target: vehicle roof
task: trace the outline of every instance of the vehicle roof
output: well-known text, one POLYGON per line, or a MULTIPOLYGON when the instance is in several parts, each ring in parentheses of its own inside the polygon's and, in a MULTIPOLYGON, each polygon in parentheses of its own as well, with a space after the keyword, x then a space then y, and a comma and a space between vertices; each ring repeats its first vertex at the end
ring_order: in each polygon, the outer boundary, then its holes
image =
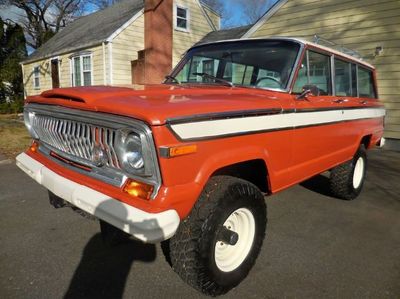
POLYGON ((367 62, 355 57, 339 51, 332 48, 328 47, 308 41, 303 39, 292 37, 273 36, 271 37, 252 38, 236 39, 232 39, 222 40, 211 42, 207 42, 200 44, 196 45, 191 48, 195 48, 218 43, 231 42, 241 42, 259 40, 279 40, 296 42, 305 46, 311 46, 318 49, 329 52, 333 54, 347 59, 358 63, 372 69, 375 69, 375 67, 367 62))

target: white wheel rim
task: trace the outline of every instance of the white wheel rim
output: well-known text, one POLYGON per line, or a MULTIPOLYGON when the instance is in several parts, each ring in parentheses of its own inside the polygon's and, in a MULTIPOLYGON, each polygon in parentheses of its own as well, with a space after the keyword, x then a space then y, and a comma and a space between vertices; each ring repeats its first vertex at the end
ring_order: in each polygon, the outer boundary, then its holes
POLYGON ((364 161, 362 157, 359 157, 357 161, 354 169, 353 178, 353 187, 356 189, 360 186, 364 175, 364 161))
POLYGON ((237 243, 234 245, 230 245, 218 240, 215 246, 215 261, 218 268, 224 272, 229 272, 234 270, 239 267, 249 254, 253 244, 255 236, 255 220, 251 211, 246 208, 241 208, 234 211, 227 219, 224 223, 223 226, 237 233, 239 237, 237 243))

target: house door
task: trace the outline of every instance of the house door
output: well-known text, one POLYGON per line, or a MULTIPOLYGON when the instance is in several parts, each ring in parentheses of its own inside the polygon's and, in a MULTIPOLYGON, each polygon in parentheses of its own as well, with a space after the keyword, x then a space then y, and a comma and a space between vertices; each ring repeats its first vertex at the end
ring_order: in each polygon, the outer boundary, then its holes
POLYGON ((59 74, 59 60, 57 59, 53 59, 55 60, 51 60, 51 68, 52 84, 52 88, 58 88, 60 87, 59 74))

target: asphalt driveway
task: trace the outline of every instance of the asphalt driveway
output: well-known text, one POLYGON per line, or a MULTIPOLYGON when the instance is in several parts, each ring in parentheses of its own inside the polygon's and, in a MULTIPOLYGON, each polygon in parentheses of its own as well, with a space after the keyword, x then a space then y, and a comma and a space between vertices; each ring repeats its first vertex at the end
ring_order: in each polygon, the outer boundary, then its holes
MULTIPOLYGON (((267 237, 263 249, 255 267, 244 282, 224 297, 229 298, 400 298, 400 153, 377 150, 371 152, 368 176, 364 190, 358 200, 347 202, 330 197, 324 177, 320 176, 267 199, 269 218, 267 237)), ((109 249, 102 243, 97 222, 85 219, 70 209, 54 209, 48 203, 47 192, 11 163, 0 160, 0 298, 198 298, 203 297, 182 282, 169 266, 165 260, 160 246, 147 245, 134 241, 109 249)))

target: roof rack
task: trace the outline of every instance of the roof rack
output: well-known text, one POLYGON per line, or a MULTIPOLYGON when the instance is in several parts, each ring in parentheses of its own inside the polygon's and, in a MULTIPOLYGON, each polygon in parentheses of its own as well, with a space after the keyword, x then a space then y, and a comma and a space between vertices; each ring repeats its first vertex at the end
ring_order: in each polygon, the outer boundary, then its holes
POLYGON ((349 55, 358 59, 363 60, 363 58, 360 53, 354 50, 347 48, 346 48, 341 45, 339 45, 334 42, 323 38, 317 35, 314 35, 313 40, 314 43, 317 44, 330 47, 342 53, 349 55))

